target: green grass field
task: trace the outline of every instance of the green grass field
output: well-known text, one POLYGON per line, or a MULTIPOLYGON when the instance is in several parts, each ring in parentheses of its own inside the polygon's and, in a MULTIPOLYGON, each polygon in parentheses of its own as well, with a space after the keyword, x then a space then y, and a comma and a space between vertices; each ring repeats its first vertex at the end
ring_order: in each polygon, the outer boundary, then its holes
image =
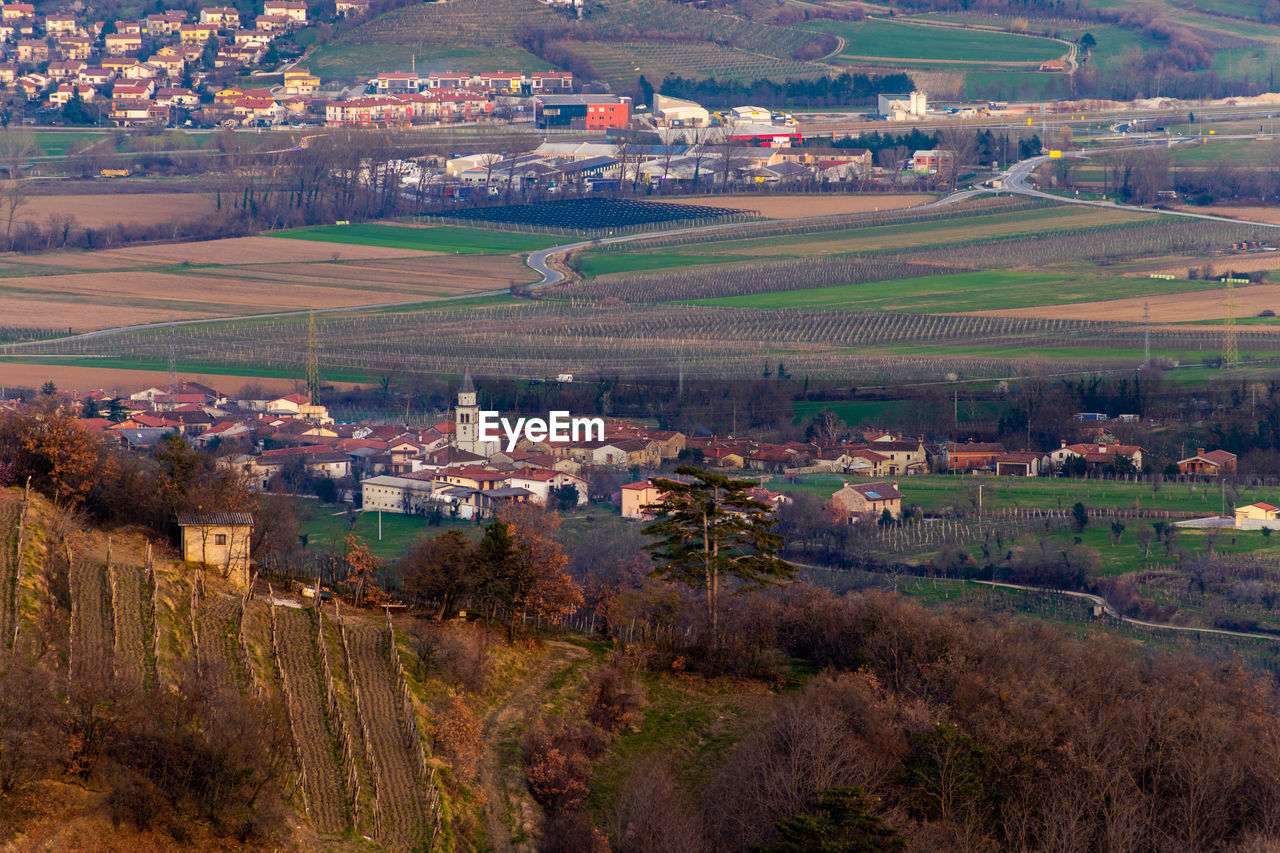
POLYGON ((576 264, 579 271, 585 278, 589 279, 608 274, 638 272, 694 265, 712 264, 751 260, 749 256, 717 255, 697 255, 675 252, 625 254, 621 253, 588 253, 581 255, 576 264))
MULTIPOLYGON (((1063 478, 1004 478, 952 475, 926 475, 899 479, 905 505, 917 504, 928 511, 939 511, 949 507, 973 511, 977 500, 978 486, 982 485, 982 502, 985 509, 1029 508, 1068 509, 1078 500, 1090 507, 1120 507, 1203 512, 1206 516, 1222 513, 1223 505, 1218 485, 1201 483, 1181 484, 1163 484, 1154 493, 1151 484, 1063 478)), ((825 499, 840 488, 845 477, 838 475, 803 475, 795 485, 778 479, 769 486, 783 491, 807 491, 825 499)), ((1280 489, 1244 488, 1239 493, 1241 503, 1280 498, 1280 489)))
POLYGON ((845 38, 848 44, 839 55, 843 57, 873 57, 933 63, 957 61, 981 64, 995 62, 1018 62, 1035 63, 1060 57, 1067 51, 1063 45, 1045 38, 974 29, 924 26, 875 19, 858 22, 819 21, 804 25, 806 28, 830 32, 845 38))
POLYGON ((436 527, 428 526, 426 518, 382 512, 382 539, 378 539, 379 527, 378 512, 356 513, 356 522, 353 529, 342 507, 318 505, 315 501, 302 502, 313 516, 299 523, 300 533, 308 536, 308 550, 315 552, 328 551, 340 554, 345 551, 344 538, 351 532, 360 537, 375 555, 389 562, 398 560, 418 537, 424 534, 433 535, 452 528, 470 530, 476 526, 470 522, 447 523, 436 527))
POLYGON ((355 224, 348 225, 318 226, 277 233, 271 236, 283 238, 462 254, 506 254, 527 252, 554 245, 559 241, 554 237, 449 226, 439 226, 422 228, 379 224, 355 224))
POLYGON ((45 157, 64 157, 72 147, 79 146, 85 143, 112 137, 109 133, 90 131, 60 131, 56 132, 44 131, 38 131, 34 134, 36 143, 45 157))
POLYGON ((1066 277, 1049 273, 1002 271, 984 271, 802 290, 755 294, 700 300, 693 304, 741 307, 876 311, 899 311, 929 313, 1008 309, 1200 290, 1207 289, 1204 282, 1132 278, 1066 277))

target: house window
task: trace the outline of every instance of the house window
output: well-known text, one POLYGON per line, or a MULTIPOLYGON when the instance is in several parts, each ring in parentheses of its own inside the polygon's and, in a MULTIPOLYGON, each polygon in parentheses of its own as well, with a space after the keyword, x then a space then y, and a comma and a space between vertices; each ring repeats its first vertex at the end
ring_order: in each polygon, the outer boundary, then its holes
POLYGON ((227 543, 227 538, 226 534, 214 534, 214 542, 215 546, 225 546, 227 543))

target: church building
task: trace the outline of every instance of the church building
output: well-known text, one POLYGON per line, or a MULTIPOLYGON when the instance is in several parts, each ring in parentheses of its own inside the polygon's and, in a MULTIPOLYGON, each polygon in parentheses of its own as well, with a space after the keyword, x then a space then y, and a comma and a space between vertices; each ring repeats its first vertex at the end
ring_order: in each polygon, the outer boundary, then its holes
POLYGON ((458 449, 489 458, 500 449, 500 439, 481 441, 479 435, 480 408, 477 402, 477 393, 470 375, 469 368, 464 371, 464 376, 458 394, 455 421, 456 426, 455 444, 458 449))

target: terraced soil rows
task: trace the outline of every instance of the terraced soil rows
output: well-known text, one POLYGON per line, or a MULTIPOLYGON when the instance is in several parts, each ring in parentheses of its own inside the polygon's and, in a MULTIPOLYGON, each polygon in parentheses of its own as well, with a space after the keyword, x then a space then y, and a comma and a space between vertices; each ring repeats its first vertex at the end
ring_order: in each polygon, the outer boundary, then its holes
POLYGON ((210 674, 226 683, 241 687, 247 686, 247 663, 239 643, 240 600, 236 597, 213 593, 202 598, 197 617, 199 667, 201 672, 210 674))
POLYGON ((17 500, 7 500, 0 508, 0 649, 11 644, 17 616, 17 586, 19 561, 18 554, 18 540, 21 505, 17 500))
POLYGON ((145 571, 142 567, 113 565, 108 570, 111 587, 111 598, 114 633, 114 663, 116 675, 132 684, 142 684, 146 676, 147 649, 151 641, 144 627, 144 609, 147 605, 145 571))
POLYGON ((105 565, 73 557, 69 574, 69 583, 72 607, 71 630, 71 654, 73 673, 89 675, 96 671, 108 671, 112 663, 113 637, 110 594, 107 586, 105 565))
POLYGON ((424 781, 418 778, 410 732, 401 712, 402 706, 387 653, 385 632, 377 627, 350 623, 346 624, 346 638, 351 667, 351 678, 358 692, 360 712, 363 716, 377 795, 381 813, 378 841, 393 850, 413 850, 428 834, 428 823, 422 795, 424 781))
POLYGON ((315 627, 307 611, 279 606, 275 611, 275 626, 279 668, 288 702, 294 737, 303 775, 304 797, 311 821, 321 832, 336 833, 344 831, 349 823, 341 773, 334 756, 336 747, 325 719, 326 692, 322 683, 315 641, 315 627))

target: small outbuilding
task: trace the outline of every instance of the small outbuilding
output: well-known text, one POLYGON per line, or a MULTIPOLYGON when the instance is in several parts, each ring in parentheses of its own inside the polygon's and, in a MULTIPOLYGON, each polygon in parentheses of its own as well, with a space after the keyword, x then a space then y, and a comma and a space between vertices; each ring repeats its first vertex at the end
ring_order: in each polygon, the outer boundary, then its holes
POLYGON ((184 561, 205 565, 216 569, 241 589, 248 589, 250 574, 250 562, 253 515, 244 511, 200 514, 180 514, 177 519, 182 532, 182 554, 184 561))

